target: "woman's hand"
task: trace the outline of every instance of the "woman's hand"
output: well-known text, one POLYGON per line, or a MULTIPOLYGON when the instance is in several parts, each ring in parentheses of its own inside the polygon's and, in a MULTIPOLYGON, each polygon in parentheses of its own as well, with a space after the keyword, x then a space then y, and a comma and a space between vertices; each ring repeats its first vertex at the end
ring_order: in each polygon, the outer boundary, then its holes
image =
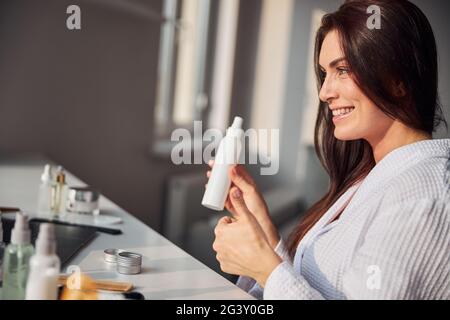
MULTIPOLYGON (((270 217, 267 206, 253 179, 252 178, 242 165, 236 165, 231 168, 229 174, 232 184, 225 205, 226 209, 234 216, 237 215, 236 208, 234 208, 231 198, 231 190, 236 186, 242 194, 245 205, 248 210, 255 218, 261 227, 271 247, 275 248, 280 239, 279 235, 270 217)), ((214 164, 213 159, 207 164, 212 168, 214 164)), ((207 177, 209 178, 211 171, 207 171, 207 177)))
POLYGON ((264 287, 267 279, 271 273, 282 260, 275 252, 268 242, 263 230, 253 215, 248 209, 245 203, 242 192, 236 187, 230 188, 230 203, 233 207, 233 219, 227 216, 220 219, 215 229, 216 238, 213 244, 213 248, 217 253, 216 257, 220 264, 222 271, 232 274, 251 277, 264 287))

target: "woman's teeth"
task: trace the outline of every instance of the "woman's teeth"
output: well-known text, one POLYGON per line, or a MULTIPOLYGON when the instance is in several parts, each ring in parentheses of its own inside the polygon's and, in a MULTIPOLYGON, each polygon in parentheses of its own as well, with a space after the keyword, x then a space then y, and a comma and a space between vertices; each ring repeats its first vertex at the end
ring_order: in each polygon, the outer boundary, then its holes
POLYGON ((332 111, 333 116, 337 116, 342 115, 349 113, 354 110, 354 107, 348 107, 344 108, 341 108, 333 110, 332 111))

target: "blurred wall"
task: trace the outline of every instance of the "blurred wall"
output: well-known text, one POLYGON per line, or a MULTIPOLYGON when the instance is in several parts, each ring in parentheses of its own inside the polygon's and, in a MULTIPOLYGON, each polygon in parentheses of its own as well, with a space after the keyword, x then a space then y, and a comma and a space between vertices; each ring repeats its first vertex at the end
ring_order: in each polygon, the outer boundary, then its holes
POLYGON ((450 138, 450 46, 449 37, 448 33, 450 29, 450 21, 449 17, 450 11, 450 2, 446 0, 410 0, 422 10, 429 20, 434 32, 437 44, 438 54, 439 82, 439 90, 440 98, 444 113, 444 115, 447 120, 449 126, 449 130, 446 132, 443 126, 438 130, 434 136, 437 138, 450 138))
MULTIPOLYGON (((169 175, 190 171, 204 171, 205 166, 174 166, 168 158, 155 158, 150 151, 150 145, 153 138, 153 123, 159 47, 160 25, 153 18, 152 12, 161 13, 162 0, 79 0, 75 2, 67 0, 0 0, 0 152, 42 152, 91 185, 100 189, 103 194, 156 230, 160 231, 164 206, 166 180, 169 175), (66 27, 66 7, 75 3, 81 7, 82 27, 81 31, 69 31, 66 27)), ((240 63, 235 85, 240 88, 239 81, 247 81, 252 72, 251 51, 249 47, 253 42, 260 0, 241 1, 240 11, 246 14, 239 18, 239 40, 242 44, 237 48, 237 59, 240 63)), ((235 103, 245 103, 245 97, 235 97, 235 103)))
POLYGON ((159 228, 164 179, 168 172, 174 170, 168 161, 152 158, 149 151, 152 137, 153 108, 155 101, 156 77, 160 27, 148 14, 152 9, 161 12, 162 0, 142 1, 133 1, 137 6, 120 6, 126 1, 77 1, 82 10, 82 30, 69 32, 66 27, 66 8, 74 1, 56 0, 2 0, 0 11, 0 114, 2 121, 0 129, 0 148, 4 150, 43 152, 91 185, 98 187, 105 195, 155 228, 159 228))

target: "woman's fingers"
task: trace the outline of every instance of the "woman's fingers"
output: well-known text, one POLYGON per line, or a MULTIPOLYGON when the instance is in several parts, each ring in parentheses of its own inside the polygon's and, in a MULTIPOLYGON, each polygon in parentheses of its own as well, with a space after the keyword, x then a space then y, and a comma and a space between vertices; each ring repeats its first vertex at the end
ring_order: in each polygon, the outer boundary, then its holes
POLYGON ((215 161, 211 159, 211 160, 208 161, 208 164, 211 169, 214 165, 215 161))
POLYGON ((252 215, 248 209, 243 198, 243 196, 242 191, 238 189, 240 188, 234 187, 230 190, 230 200, 235 212, 233 216, 238 219, 240 217, 248 215, 252 215))
POLYGON ((232 204, 230 198, 229 200, 229 196, 228 196, 225 203, 225 207, 231 214, 236 215, 236 212, 232 204))
POLYGON ((239 164, 235 166, 235 169, 238 175, 240 175, 250 184, 255 185, 255 183, 253 179, 249 173, 245 168, 243 165, 239 165, 239 164))
POLYGON ((207 178, 210 178, 211 174, 211 172, 209 169, 206 174, 207 178))
POLYGON ((223 217, 218 221, 218 225, 224 225, 232 223, 232 221, 230 217, 229 216, 225 216, 223 217))
POLYGON ((239 165, 232 167, 230 170, 230 177, 234 185, 235 185, 241 190, 245 193, 252 191, 255 189, 255 185, 252 178, 250 176, 240 165, 239 165))
POLYGON ((220 235, 221 231, 222 229, 223 231, 223 227, 233 222, 231 218, 228 216, 224 216, 218 220, 217 224, 214 230, 216 237, 220 235))

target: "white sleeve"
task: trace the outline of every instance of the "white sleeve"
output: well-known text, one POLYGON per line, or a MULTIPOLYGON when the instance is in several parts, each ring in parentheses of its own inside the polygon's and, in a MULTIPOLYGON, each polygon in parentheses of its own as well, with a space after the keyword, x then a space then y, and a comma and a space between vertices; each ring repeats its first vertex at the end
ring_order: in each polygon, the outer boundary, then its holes
POLYGON ((319 300, 323 298, 319 292, 310 286, 306 280, 302 276, 295 272, 284 243, 280 243, 279 252, 280 257, 289 257, 286 259, 273 270, 266 282, 265 289, 263 293, 263 299, 268 300, 286 299, 293 300, 299 299, 306 300, 319 300))
MULTIPOLYGON (((264 290, 254 279, 244 276, 240 276, 237 281, 236 285, 253 296, 258 299, 263 299, 263 294, 264 290)), ((284 242, 280 236, 280 240, 274 250, 279 255, 282 260, 291 262, 289 255, 284 242)))

